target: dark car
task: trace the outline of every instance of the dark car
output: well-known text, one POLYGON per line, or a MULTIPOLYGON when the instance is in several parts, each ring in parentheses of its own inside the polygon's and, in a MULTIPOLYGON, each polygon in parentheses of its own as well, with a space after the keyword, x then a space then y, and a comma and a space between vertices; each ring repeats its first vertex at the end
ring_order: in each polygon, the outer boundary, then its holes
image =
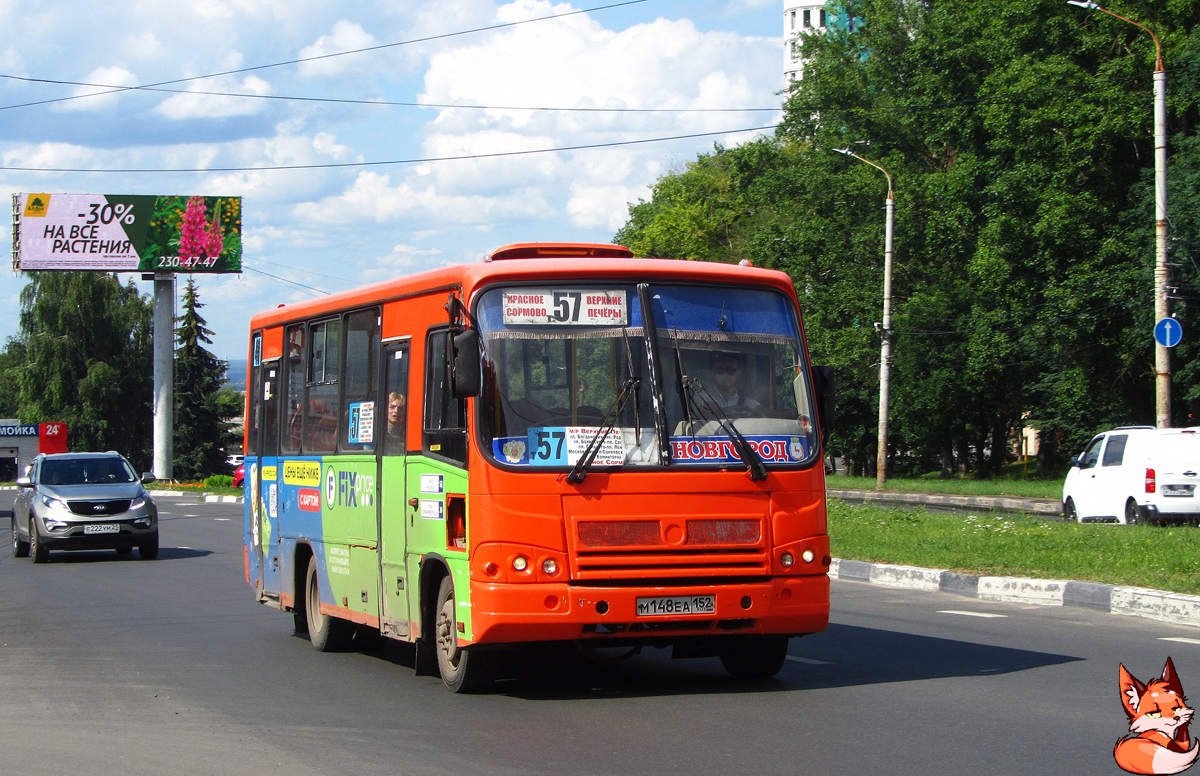
POLYGON ((156 505, 142 484, 154 481, 154 475, 146 473, 139 477, 126 459, 116 452, 39 455, 34 461, 28 476, 17 478, 18 491, 12 511, 13 555, 19 558, 32 555, 33 563, 45 563, 51 550, 81 550, 114 549, 120 554, 127 554, 136 546, 142 559, 154 559, 158 556, 159 538, 156 505))
POLYGON ((238 465, 233 474, 233 487, 238 489, 243 488, 245 475, 245 465, 243 463, 238 465))

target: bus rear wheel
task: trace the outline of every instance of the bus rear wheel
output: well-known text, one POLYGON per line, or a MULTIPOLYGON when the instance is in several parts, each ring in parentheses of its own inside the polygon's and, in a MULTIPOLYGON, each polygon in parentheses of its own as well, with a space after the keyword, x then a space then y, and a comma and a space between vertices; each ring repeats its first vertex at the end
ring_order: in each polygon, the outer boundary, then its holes
POLYGON ((314 647, 321 652, 341 651, 347 648, 353 635, 353 625, 346 621, 320 612, 320 591, 316 556, 309 558, 305 589, 305 607, 309 638, 314 647))
POLYGON ((784 636, 736 637, 720 651, 720 659, 726 670, 736 679, 765 679, 773 676, 781 670, 787 657, 788 638, 784 636))
POLYGON ((439 673, 446 687, 456 693, 476 693, 491 685, 491 655, 467 650, 458 646, 458 636, 454 590, 451 577, 442 577, 439 587, 435 615, 434 639, 439 673))

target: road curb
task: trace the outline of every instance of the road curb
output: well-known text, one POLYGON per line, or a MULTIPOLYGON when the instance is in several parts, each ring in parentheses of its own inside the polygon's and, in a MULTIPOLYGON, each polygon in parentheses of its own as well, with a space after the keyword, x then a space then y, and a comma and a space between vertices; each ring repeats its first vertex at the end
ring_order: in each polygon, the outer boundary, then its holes
POLYGON ((191 498, 204 503, 243 503, 243 497, 239 496, 217 495, 206 494, 201 492, 194 492, 167 490, 152 490, 147 492, 154 498, 168 497, 177 498, 191 498))
POLYGON ((920 505, 950 508, 1024 513, 1051 516, 1062 515, 1062 504, 1056 499, 1021 498, 1000 496, 971 496, 894 491, 855 490, 850 489, 826 489, 827 496, 848 502, 890 505, 920 505))
POLYGON ((1151 589, 1068 580, 1048 580, 1018 577, 1004 577, 963 574, 945 570, 840 559, 834 558, 831 563, 829 574, 831 578, 900 588, 949 593, 981 600, 1042 605, 1080 607, 1117 615, 1136 616, 1175 624, 1200 627, 1200 597, 1151 589))

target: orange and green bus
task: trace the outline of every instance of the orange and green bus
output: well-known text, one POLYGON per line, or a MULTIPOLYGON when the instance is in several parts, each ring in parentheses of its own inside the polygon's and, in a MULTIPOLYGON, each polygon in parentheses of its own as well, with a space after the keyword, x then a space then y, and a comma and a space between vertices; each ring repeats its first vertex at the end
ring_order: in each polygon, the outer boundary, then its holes
POLYGON ((672 646, 675 656, 716 656, 735 677, 773 676, 784 664, 789 638, 826 629, 829 609, 829 551, 820 431, 831 411, 832 377, 808 361, 794 285, 780 272, 746 266, 638 258, 616 245, 527 243, 503 247, 481 262, 441 268, 263 312, 251 320, 246 433, 245 570, 259 602, 293 613, 295 627, 321 651, 349 648, 357 638, 383 637, 415 643, 417 671, 438 675, 455 692, 486 686, 501 650, 532 642, 575 642, 585 648, 672 646))

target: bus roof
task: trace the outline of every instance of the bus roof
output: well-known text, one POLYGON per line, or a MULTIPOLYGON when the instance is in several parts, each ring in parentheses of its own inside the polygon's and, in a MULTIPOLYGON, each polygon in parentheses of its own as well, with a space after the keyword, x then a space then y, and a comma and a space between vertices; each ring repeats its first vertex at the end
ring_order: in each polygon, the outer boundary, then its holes
POLYGON ((723 283, 770 285, 794 295, 794 287, 789 276, 780 271, 728 264, 668 259, 633 258, 629 249, 616 245, 572 243, 523 243, 503 246, 495 251, 483 262, 448 266, 380 282, 298 303, 288 304, 254 315, 251 320, 252 330, 289 321, 316 317, 328 312, 363 306, 425 293, 461 288, 468 300, 475 289, 497 282, 543 282, 551 278, 601 280, 704 280, 723 283))

